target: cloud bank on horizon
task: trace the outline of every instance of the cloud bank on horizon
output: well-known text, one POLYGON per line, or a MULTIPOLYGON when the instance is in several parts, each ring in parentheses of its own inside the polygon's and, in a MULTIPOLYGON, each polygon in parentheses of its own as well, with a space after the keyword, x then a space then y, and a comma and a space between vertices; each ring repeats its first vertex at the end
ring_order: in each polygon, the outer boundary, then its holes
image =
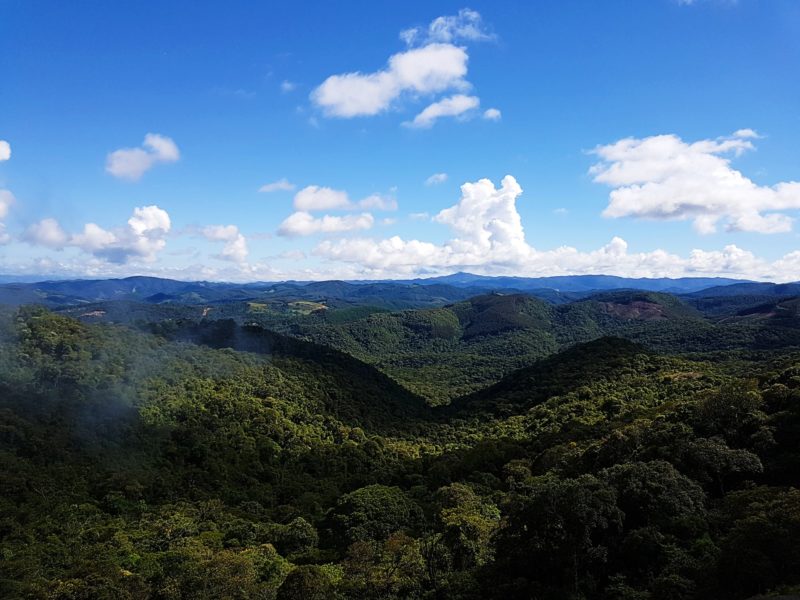
MULTIPOLYGON (((15 161, 31 148, 23 139, 0 142, 0 273, 99 277, 147 274, 188 279, 258 280, 356 278, 402 278, 467 271, 479 274, 533 276, 601 273, 633 277, 721 276, 783 281, 800 280, 800 250, 792 249, 796 215, 800 207, 800 181, 757 182, 765 176, 740 166, 761 144, 769 144, 755 129, 744 128, 722 136, 718 130, 691 140, 669 131, 652 135, 599 138, 592 149, 582 154, 585 165, 573 174, 605 197, 605 206, 592 206, 592 218, 614 229, 589 249, 543 243, 526 235, 525 222, 540 214, 558 214, 568 237, 575 206, 553 208, 519 203, 540 196, 532 170, 515 163, 498 182, 482 170, 465 174, 446 152, 415 168, 416 188, 382 184, 378 175, 361 182, 331 169, 315 170, 300 157, 292 172, 265 165, 266 175, 249 184, 253 219, 237 220, 226 213, 227 196, 214 191, 214 214, 206 216, 198 203, 179 206, 165 192, 177 171, 191 167, 201 145, 188 152, 184 138, 149 132, 137 147, 121 134, 93 160, 111 195, 104 217, 73 220, 54 213, 51 203, 37 203, 29 184, 16 193, 15 161), (654 241, 648 248, 615 229, 668 221, 683 229, 689 242, 681 252, 654 241), (786 250, 766 257, 745 248, 758 237, 783 240, 786 250), (272 219, 268 227, 262 227, 259 210, 272 219), (713 249, 705 241, 728 238, 713 249), (161 187, 147 183, 160 177, 161 187)), ((464 9, 400 31, 399 49, 389 56, 363 57, 363 64, 342 67, 316 84, 296 112, 319 116, 323 122, 365 121, 385 115, 393 138, 447 135, 445 120, 458 130, 485 127, 486 137, 520 121, 519 114, 485 105, 470 78, 470 54, 477 43, 490 47, 501 40, 476 10, 464 9)), ((288 74, 270 84, 285 98, 304 88, 302 78, 288 74)), ((235 152, 235 141, 209 138, 211 155, 235 152)), ((237 177, 236 163, 219 160, 221 179, 237 177)), ((397 163, 386 170, 407 168, 397 163)), ((694 2, 678 2, 689 9, 694 2)))
MULTIPOLYGON (((511 274, 525 276, 602 273, 634 277, 732 276, 783 281, 800 279, 800 251, 792 251, 771 262, 731 243, 713 252, 694 248, 685 257, 659 249, 630 253, 628 243, 618 235, 596 250, 582 252, 569 245, 543 251, 528 243, 516 204, 523 191, 515 176, 505 175, 498 188, 487 178, 462 184, 460 201, 439 211, 431 218, 423 214, 409 215, 446 227, 453 236, 442 243, 393 237, 338 236, 372 229, 377 221, 370 211, 398 210, 396 199, 376 193, 354 202, 345 191, 311 184, 297 191, 292 202, 295 211, 285 218, 275 233, 288 238, 324 236, 312 249, 312 255, 324 260, 320 269, 303 271, 280 271, 263 261, 249 261, 248 241, 237 225, 205 225, 199 234, 210 242, 223 242, 222 250, 211 257, 237 265, 235 270, 188 266, 185 271, 159 269, 156 261, 167 245, 172 221, 167 211, 155 205, 134 208, 125 225, 106 229, 90 221, 79 232, 69 233, 50 216, 32 224, 19 235, 19 241, 56 252, 74 247, 92 259, 87 264, 79 257, 72 263, 56 260, 36 263, 71 275, 110 276, 142 272, 189 277, 217 277, 242 280, 288 278, 292 279, 406 277, 468 271, 480 274, 511 274), (339 211, 341 215, 313 213, 339 211)), ((692 220, 696 232, 707 235, 722 221, 727 232, 749 231, 764 234, 783 233, 792 229, 794 219, 785 212, 800 208, 800 183, 791 181, 761 187, 731 166, 731 159, 753 149, 758 133, 744 128, 729 136, 687 143, 674 134, 618 140, 590 151, 600 160, 587 171, 595 182, 612 187, 603 217, 666 220, 692 220)), ((148 133, 144 146, 155 155, 177 156, 177 146, 170 139, 148 133)), ((9 190, 0 190, 0 220, 7 216, 16 199, 9 190)), ((295 187, 284 179, 264 186, 260 191, 290 191, 295 187)), ((446 173, 434 173, 424 183, 427 187, 447 181, 446 173)), ((128 173, 143 174, 137 157, 128 173)), ((13 239, 2 227, 0 240, 7 244, 13 239)))

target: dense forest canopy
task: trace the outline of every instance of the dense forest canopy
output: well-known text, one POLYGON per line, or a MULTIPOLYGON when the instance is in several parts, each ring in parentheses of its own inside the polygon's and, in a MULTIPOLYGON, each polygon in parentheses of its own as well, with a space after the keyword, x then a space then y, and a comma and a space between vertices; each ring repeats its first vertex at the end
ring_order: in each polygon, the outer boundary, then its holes
POLYGON ((486 293, 399 311, 365 301, 337 303, 318 295, 267 302, 227 298, 220 303, 97 298, 59 307, 7 306, 0 312, 0 596, 11 598, 332 598, 743 599, 800 592, 800 325, 797 299, 785 296, 693 293, 683 297, 647 290, 618 290, 547 299, 523 293, 486 293))

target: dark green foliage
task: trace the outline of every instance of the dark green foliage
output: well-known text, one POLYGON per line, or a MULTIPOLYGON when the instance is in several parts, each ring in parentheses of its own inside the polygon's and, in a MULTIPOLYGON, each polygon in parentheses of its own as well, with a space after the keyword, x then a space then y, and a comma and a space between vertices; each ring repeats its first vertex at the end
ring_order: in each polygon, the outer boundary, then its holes
POLYGON ((446 404, 456 398, 487 387, 515 370, 572 345, 610 335, 627 339, 656 351, 705 353, 749 348, 763 350, 800 346, 800 328, 794 301, 784 302, 776 314, 732 316, 723 320, 710 320, 688 303, 669 294, 627 290, 591 294, 586 298, 554 306, 534 297, 517 294, 489 294, 435 309, 372 314, 360 319, 337 321, 335 310, 328 315, 313 315, 287 323, 285 319, 271 320, 267 324, 291 335, 337 348, 375 366, 434 405, 446 404))
POLYGON ((315 565, 301 565, 292 571, 283 582, 277 592, 277 600, 329 600, 335 596, 335 588, 329 577, 324 570, 315 565))
POLYGON ((374 311, 270 316, 289 336, 244 321, 181 315, 164 320, 141 312, 133 328, 104 324, 89 325, 36 308, 0 311, 0 598, 314 598, 739 600, 800 590, 800 357, 759 338, 771 351, 753 352, 753 338, 798 329, 789 305, 778 326, 758 329, 754 323, 774 318, 756 310, 723 331, 679 302, 648 292, 615 292, 556 307, 524 296, 489 295, 447 307, 397 313, 374 311), (457 390, 473 392, 434 409, 401 384, 449 397, 457 390), (664 354, 673 344, 690 351, 702 336, 707 353, 664 354))
POLYGON ((406 529, 414 529, 420 525, 422 520, 422 512, 419 506, 409 499, 399 487, 390 487, 375 484, 361 488, 343 496, 338 500, 329 518, 333 539, 346 547, 355 542, 384 542, 392 533, 406 529))

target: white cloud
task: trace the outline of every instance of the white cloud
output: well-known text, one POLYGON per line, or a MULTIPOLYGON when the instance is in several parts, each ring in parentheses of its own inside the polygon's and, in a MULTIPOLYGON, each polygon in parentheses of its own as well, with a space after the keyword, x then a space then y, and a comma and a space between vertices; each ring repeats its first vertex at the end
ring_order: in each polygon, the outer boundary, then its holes
POLYGON ((757 139, 761 137, 755 130, 748 128, 743 128, 745 129, 740 129, 733 133, 733 137, 742 138, 755 138, 757 139))
POLYGON ((410 213, 408 217, 412 220, 418 221, 429 220, 431 215, 427 212, 418 212, 414 213, 410 213))
POLYGON ((155 205, 140 207, 135 208, 133 214, 128 221, 128 225, 136 235, 142 236, 154 231, 167 232, 170 230, 171 224, 169 216, 167 212, 155 205))
POLYGON ((494 121, 498 121, 502 119, 502 114, 500 110, 495 108, 490 108, 483 112, 483 119, 494 121))
POLYGON ((487 179, 462 185, 462 197, 457 204, 438 213, 433 220, 449 227, 453 234, 452 239, 440 244, 394 236, 386 239, 356 238, 321 241, 313 252, 337 265, 349 265, 353 272, 369 277, 396 277, 467 270, 474 273, 534 276, 603 273, 634 277, 724 276, 782 280, 800 279, 800 251, 787 255, 772 264, 733 244, 720 251, 693 250, 686 258, 658 249, 648 252, 632 253, 623 239, 615 236, 607 245, 595 250, 583 251, 567 246, 541 251, 527 243, 516 202, 522 190, 514 178, 507 175, 498 189, 487 179))
POLYGON ((336 241, 324 241, 317 246, 316 253, 335 260, 358 263, 368 268, 404 272, 414 271, 420 268, 444 268, 499 264, 522 264, 530 255, 531 249, 525 242, 521 220, 515 208, 516 199, 522 192, 514 177, 506 176, 498 190, 488 179, 462 185, 462 197, 459 203, 441 211, 434 217, 435 221, 449 226, 457 236, 440 246, 416 240, 406 241, 397 236, 376 242, 370 239, 344 239, 336 241))
POLYGON ((476 256, 487 252, 502 260, 507 260, 513 257, 524 257, 529 251, 525 238, 520 216, 516 209, 516 200, 523 191, 515 179, 510 175, 503 178, 500 189, 496 189, 490 180, 482 179, 474 183, 465 183, 461 188, 462 196, 459 203, 441 211, 434 217, 435 221, 449 226, 459 236, 449 242, 451 250, 476 256))
POLYGON ((11 155, 11 148, 9 142, 4 140, 0 140, 0 162, 6 161, 10 159, 11 155))
POLYGON ((397 210, 398 206, 396 199, 391 197, 379 194, 373 194, 361 200, 358 204, 360 208, 381 211, 393 211, 397 210))
POLYGON ((428 186, 438 185, 447 181, 448 177, 447 173, 435 173, 427 178, 425 181, 425 185, 428 186))
POLYGON ((7 215, 11 205, 15 203, 15 198, 13 194, 8 190, 0 189, 0 219, 4 218, 7 215))
POLYGON ((261 186, 258 191, 264 193, 269 193, 279 191, 293 191, 296 186, 288 181, 286 178, 281 178, 281 179, 261 186))
POLYGON ((117 242, 117 236, 113 233, 104 229, 95 223, 88 223, 84 225, 82 233, 74 234, 70 239, 70 245, 76 246, 87 252, 92 253, 98 252, 110 247, 117 242))
MULTIPOLYGON (((6 217, 12 204, 16 201, 14 195, 9 191, 4 189, 0 189, 0 219, 2 219, 6 217)), ((0 246, 8 243, 12 240, 10 236, 6 231, 6 225, 0 220, 0 246)))
POLYGON ((115 177, 132 181, 138 181, 144 173, 159 163, 167 163, 176 162, 180 157, 179 149, 172 139, 158 134, 148 133, 145 137, 142 147, 120 149, 110 153, 106 160, 106 171, 115 177))
POLYGON ((479 98, 475 96, 469 96, 461 94, 457 94, 438 101, 431 104, 421 111, 411 122, 407 122, 405 125, 416 128, 429 128, 433 126, 439 118, 446 117, 456 117, 463 116, 479 106, 480 102, 479 98))
MULTIPOLYGON (((283 222, 290 228, 284 231, 305 230, 316 230, 317 225, 310 225, 304 215, 318 211, 362 209, 384 211, 395 211, 398 207, 396 199, 391 196, 375 193, 368 196, 357 202, 351 201, 346 191, 313 185, 304 188, 295 195, 293 204, 296 212, 283 222)), ((345 218, 333 217, 326 217, 322 219, 314 219, 312 223, 324 222, 324 229, 319 231, 328 233, 332 231, 328 228, 345 227, 341 230, 364 228, 365 222, 363 218, 349 217, 345 218)), ((308 235, 292 233, 287 235, 308 235)))
POLYGON ((337 190, 327 187, 312 185, 304 188, 297 192, 294 198, 294 208, 298 211, 316 211, 342 209, 347 209, 352 208, 352 204, 349 199, 348 195, 345 191, 337 190))
POLYGON ((155 205, 134 208, 133 214, 127 221, 128 226, 110 233, 95 225, 89 229, 91 237, 84 237, 86 245, 83 249, 90 249, 97 256, 104 258, 109 261, 123 263, 133 259, 141 259, 147 262, 155 261, 157 255, 166 245, 166 237, 171 227, 171 221, 167 212, 155 205))
POLYGON ((323 233, 339 233, 358 230, 370 229, 374 223, 374 218, 370 213, 366 213, 342 216, 335 216, 327 215, 317 218, 305 211, 299 211, 292 214, 281 223, 278 230, 278 235, 290 237, 306 236, 323 233))
POLYGON ((387 110, 402 94, 428 95, 451 89, 466 89, 469 85, 465 80, 468 57, 465 49, 448 44, 432 44, 419 48, 412 49, 392 56, 386 69, 366 74, 355 72, 330 76, 311 93, 311 100, 329 116, 346 118, 375 115, 387 110))
POLYGON ((738 130, 733 136, 687 143, 674 135, 660 135, 640 139, 626 138, 609 145, 597 147, 593 152, 602 160, 590 169, 595 181, 612 187, 609 204, 603 214, 611 218, 630 217, 658 220, 692 220, 698 233, 713 233, 721 221, 729 231, 747 231, 763 233, 779 233, 791 231, 793 218, 784 211, 800 209, 800 182, 782 182, 772 186, 760 186, 732 167, 730 155, 737 156, 754 148, 751 140, 758 135, 753 130, 738 130))
POLYGON ((27 241, 35 245, 39 245, 55 249, 60 249, 64 247, 68 241, 69 237, 56 220, 52 218, 46 218, 28 227, 23 237, 27 241))
POLYGON ((207 239, 211 241, 221 241, 225 242, 222 251, 215 257, 224 260, 229 260, 238 263, 244 263, 249 253, 246 240, 235 225, 212 225, 204 227, 201 231, 202 235, 207 239))
POLYGON ((155 205, 135 208, 126 226, 118 227, 111 231, 106 230, 94 223, 86 223, 81 233, 68 235, 55 219, 47 218, 28 228, 24 238, 30 243, 56 249, 67 247, 76 247, 102 260, 117 264, 125 264, 131 260, 140 259, 146 262, 154 262, 158 254, 166 245, 166 237, 171 227, 171 221, 167 212, 155 205))
POLYGON ((487 31, 478 12, 464 7, 456 15, 436 17, 426 28, 415 27, 404 30, 400 33, 400 38, 409 46, 422 43, 440 42, 449 43, 459 41, 481 41, 493 39, 494 35, 487 31))
POLYGON ((280 88, 283 93, 288 93, 296 89, 296 87, 297 87, 295 83, 288 80, 283 80, 280 85, 280 88))
POLYGON ((486 40, 495 37, 484 28, 479 12, 463 8, 457 15, 441 16, 435 19, 426 27, 414 27, 401 32, 400 37, 407 43, 408 49, 390 56, 385 67, 373 72, 349 72, 330 76, 311 92, 310 99, 328 117, 348 118, 377 115, 397 106, 400 100, 422 101, 426 97, 446 93, 461 92, 451 98, 435 100, 411 125, 429 127, 439 116, 455 116, 468 110, 463 104, 469 97, 470 109, 477 107, 477 97, 464 95, 472 86, 466 79, 468 58, 467 49, 459 43, 486 40))

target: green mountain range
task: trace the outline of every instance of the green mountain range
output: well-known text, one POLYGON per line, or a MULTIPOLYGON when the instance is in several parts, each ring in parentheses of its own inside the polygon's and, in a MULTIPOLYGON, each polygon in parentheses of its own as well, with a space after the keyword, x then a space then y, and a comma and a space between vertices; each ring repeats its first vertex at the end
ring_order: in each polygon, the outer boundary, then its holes
POLYGON ((266 288, 242 286, 246 297, 220 299, 196 301, 153 301, 152 295, 195 293, 137 282, 137 290, 102 298, 114 285, 70 283, 42 303, 14 301, 0 309, 0 598, 139 598, 686 599, 742 599, 791 597, 800 591, 800 299, 779 292, 669 294, 650 290, 602 290, 548 299, 509 289, 446 299, 435 282, 416 309, 402 303, 417 283, 326 283, 305 294, 260 299, 266 288), (375 302, 376 287, 355 301, 352 286, 384 286, 390 298, 375 302))

